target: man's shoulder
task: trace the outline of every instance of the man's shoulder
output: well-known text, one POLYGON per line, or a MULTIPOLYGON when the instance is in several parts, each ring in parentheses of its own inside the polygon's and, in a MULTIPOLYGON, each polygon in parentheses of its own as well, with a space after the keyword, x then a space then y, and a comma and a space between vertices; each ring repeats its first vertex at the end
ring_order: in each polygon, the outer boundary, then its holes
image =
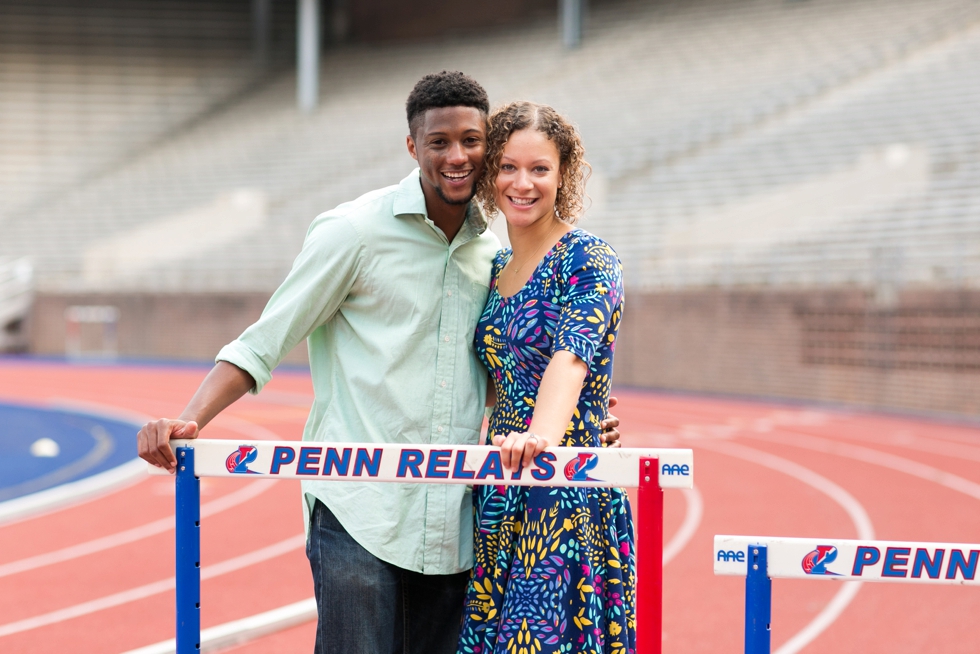
POLYGON ((382 215, 391 216, 394 199, 401 185, 396 184, 370 191, 353 200, 341 204, 334 208, 319 214, 314 220, 310 230, 322 223, 340 220, 348 223, 355 228, 362 226, 372 218, 382 215))

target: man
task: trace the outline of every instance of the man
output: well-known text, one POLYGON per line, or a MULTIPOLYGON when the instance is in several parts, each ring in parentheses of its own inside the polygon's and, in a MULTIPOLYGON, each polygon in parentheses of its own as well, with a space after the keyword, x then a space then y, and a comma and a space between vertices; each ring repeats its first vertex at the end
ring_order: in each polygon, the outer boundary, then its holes
MULTIPOLYGON (((159 420, 145 425, 138 434, 140 457, 172 472, 177 463, 168 441, 172 438, 194 438, 207 422, 246 392, 259 393, 282 358, 306 337, 315 396, 303 440, 378 443, 474 444, 478 441, 486 398, 487 373, 473 351, 473 335, 488 294, 492 258, 501 246, 472 200, 477 180, 483 172, 488 98, 481 85, 459 72, 444 72, 422 78, 408 98, 408 150, 420 167, 397 185, 369 193, 316 217, 288 277, 270 300, 260 319, 218 354, 216 364, 177 420, 159 420)), ((310 559, 319 614, 316 653, 455 652, 468 570, 472 567, 472 509, 469 489, 461 485, 385 484, 353 482, 302 482, 310 559)), ((615 418, 610 417, 610 441, 618 440, 615 418)))

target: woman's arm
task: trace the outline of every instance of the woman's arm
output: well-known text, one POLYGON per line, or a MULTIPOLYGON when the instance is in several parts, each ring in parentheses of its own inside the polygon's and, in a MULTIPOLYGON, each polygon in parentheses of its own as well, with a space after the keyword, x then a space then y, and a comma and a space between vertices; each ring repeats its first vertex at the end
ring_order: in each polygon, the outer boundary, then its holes
POLYGON ((504 467, 509 470, 517 470, 520 466, 529 466, 534 457, 548 447, 560 445, 579 400, 583 383, 588 373, 588 366, 582 359, 568 351, 559 351, 554 354, 542 377, 529 430, 524 433, 512 433, 506 437, 499 435, 494 437, 493 443, 501 447, 501 456, 504 467))

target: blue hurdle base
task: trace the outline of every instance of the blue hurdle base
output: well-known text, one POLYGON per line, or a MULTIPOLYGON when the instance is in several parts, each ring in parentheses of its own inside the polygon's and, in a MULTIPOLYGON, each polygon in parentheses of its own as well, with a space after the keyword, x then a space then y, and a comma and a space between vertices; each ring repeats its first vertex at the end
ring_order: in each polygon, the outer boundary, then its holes
POLYGON ((772 583, 767 571, 767 547, 762 545, 749 546, 747 553, 748 569, 746 580, 745 645, 744 650, 745 654, 771 654, 771 613, 772 583))
POLYGON ((178 466, 175 485, 176 491, 176 596, 176 654, 193 654, 200 651, 200 481, 194 474, 194 448, 177 448, 178 466))

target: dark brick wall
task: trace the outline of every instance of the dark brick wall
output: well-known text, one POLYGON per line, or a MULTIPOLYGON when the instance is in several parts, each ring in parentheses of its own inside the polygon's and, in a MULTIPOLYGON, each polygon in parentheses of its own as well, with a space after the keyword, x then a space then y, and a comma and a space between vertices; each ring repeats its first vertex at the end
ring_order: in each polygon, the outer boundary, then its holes
MULTIPOLYGON (((242 331, 259 317, 269 297, 269 293, 209 294, 143 294, 139 293, 62 295, 40 293, 36 299, 31 322, 31 349, 35 354, 65 354, 66 332, 65 310, 70 305, 113 305, 119 310, 118 331, 118 354, 123 357, 144 357, 181 360, 212 360, 222 346, 236 338, 242 331)), ((99 325, 82 325, 82 344, 85 351, 94 352, 101 348, 103 334, 99 325)), ((299 345, 285 360, 291 363, 307 362, 305 343, 299 345)))
POLYGON ((884 306, 872 294, 858 290, 836 291, 698 291, 629 295, 617 352, 615 378, 618 383, 639 386, 827 401, 928 411, 980 414, 980 291, 908 291, 900 294, 884 306))
MULTIPOLYGON (((629 293, 617 351, 615 381, 621 385, 838 402, 869 406, 980 415, 980 291, 908 291, 889 298, 888 303, 863 290, 738 291, 701 290, 665 293, 629 293)), ((33 352, 62 355, 65 347, 65 308, 70 305, 110 305, 119 308, 118 347, 120 356, 208 360, 261 314, 267 294, 155 294, 57 295, 40 293, 31 320, 33 352)), ((102 334, 90 326, 82 335, 88 349, 97 348, 102 334)), ((286 361, 297 363, 306 362, 305 344, 298 347, 286 361)))

